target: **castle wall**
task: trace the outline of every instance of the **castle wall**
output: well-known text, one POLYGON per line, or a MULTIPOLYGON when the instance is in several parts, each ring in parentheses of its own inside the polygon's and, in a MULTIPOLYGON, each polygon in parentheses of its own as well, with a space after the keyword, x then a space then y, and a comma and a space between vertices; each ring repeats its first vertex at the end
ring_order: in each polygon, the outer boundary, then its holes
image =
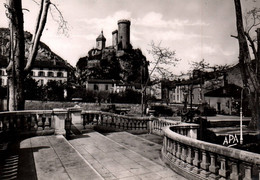
POLYGON ((131 24, 129 20, 119 20, 118 23, 118 49, 123 49, 121 50, 129 49, 130 47, 130 24, 131 24))

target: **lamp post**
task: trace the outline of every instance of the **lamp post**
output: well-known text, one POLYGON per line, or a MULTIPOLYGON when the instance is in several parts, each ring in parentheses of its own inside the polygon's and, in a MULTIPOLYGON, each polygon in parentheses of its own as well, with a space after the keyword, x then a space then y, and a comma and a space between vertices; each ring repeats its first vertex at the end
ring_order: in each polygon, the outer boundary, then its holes
POLYGON ((244 87, 241 91, 241 97, 240 112, 240 144, 243 144, 243 135, 242 128, 243 122, 242 124, 243 116, 242 118, 243 114, 242 109, 243 95, 243 93, 244 87))
POLYGON ((241 97, 240 112, 240 143, 242 146, 243 142, 243 128, 242 130, 243 122, 243 95, 245 87, 248 91, 249 93, 250 91, 250 89, 246 86, 242 88, 241 93, 241 97))

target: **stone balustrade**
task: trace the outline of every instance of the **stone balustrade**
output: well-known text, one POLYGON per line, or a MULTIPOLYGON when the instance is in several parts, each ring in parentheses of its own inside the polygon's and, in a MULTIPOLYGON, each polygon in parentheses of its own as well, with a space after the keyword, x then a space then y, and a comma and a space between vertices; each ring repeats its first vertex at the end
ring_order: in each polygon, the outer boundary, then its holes
POLYGON ((109 129, 120 130, 130 130, 141 131, 150 132, 151 120, 149 117, 136 117, 121 115, 111 113, 107 112, 97 111, 85 111, 81 113, 83 121, 83 123, 84 129, 87 124, 94 125, 100 127, 104 127, 109 129))
MULTIPOLYGON (((185 123, 179 124, 181 123, 180 121, 176 121, 170 120, 164 118, 146 117, 136 117, 132 116, 118 115, 113 113, 98 111, 84 111, 81 113, 82 119, 81 117, 84 129, 86 125, 101 126, 108 128, 111 128, 115 130, 132 130, 141 131, 145 130, 147 133, 151 133, 163 136, 164 132, 163 133, 163 128, 167 126, 172 126, 176 127, 176 130, 187 133, 188 136, 193 138, 197 138, 197 131, 199 127, 199 125, 195 124, 189 124, 185 123)), ((72 116, 74 117, 79 112, 74 110, 72 116)), ((72 122, 74 121, 72 118, 72 122)))
POLYGON ((260 155, 253 153, 232 148, 225 147, 220 145, 209 143, 185 136, 189 134, 182 131, 183 135, 179 134, 180 130, 176 130, 179 128, 173 127, 164 127, 164 136, 162 152, 162 157, 165 163, 169 165, 172 169, 178 172, 184 176, 189 179, 242 179, 246 180, 255 179, 259 179, 260 167, 260 155))
POLYGON ((163 128, 167 126, 174 126, 180 124, 180 122, 179 121, 175 121, 169 120, 162 118, 157 118, 153 117, 152 119, 151 117, 151 130, 150 132, 154 134, 156 134, 162 136, 164 135, 163 128))
POLYGON ((20 134, 42 135, 43 134, 65 134, 64 124, 67 117, 67 110, 61 109, 56 109, 52 110, 32 110, 16 111, 0 112, 0 132, 1 134, 11 132, 16 132, 20 134))

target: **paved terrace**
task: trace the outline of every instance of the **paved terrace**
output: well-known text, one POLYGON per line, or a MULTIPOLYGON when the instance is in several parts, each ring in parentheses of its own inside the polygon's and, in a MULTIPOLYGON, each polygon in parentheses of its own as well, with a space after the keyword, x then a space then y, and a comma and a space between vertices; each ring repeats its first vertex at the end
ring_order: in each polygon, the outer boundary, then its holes
POLYGON ((74 136, 71 140, 67 141, 62 135, 54 136, 41 136, 29 138, 15 143, 11 145, 11 150, 5 155, 6 159, 1 162, 0 171, 0 179, 63 179, 80 179, 96 180, 100 179, 113 180, 120 179, 124 180, 155 179, 176 179, 180 180, 184 178, 171 170, 161 161, 160 157, 161 145, 146 139, 160 141, 158 136, 150 135, 135 136, 126 132, 121 132, 106 134, 106 136, 94 131, 90 131, 80 135, 74 136))

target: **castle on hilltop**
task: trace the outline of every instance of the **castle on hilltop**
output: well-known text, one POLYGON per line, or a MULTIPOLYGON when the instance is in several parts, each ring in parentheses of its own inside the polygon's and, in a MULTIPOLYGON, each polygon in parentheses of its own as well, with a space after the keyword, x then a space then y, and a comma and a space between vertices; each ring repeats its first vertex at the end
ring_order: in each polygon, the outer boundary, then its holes
MULTIPOLYGON (((108 48, 108 49, 123 50, 127 50, 132 48, 132 46, 130 43, 130 28, 131 22, 128 20, 123 19, 118 21, 118 30, 113 31, 112 34, 112 46, 106 48, 108 48)), ((101 50, 105 49, 106 47, 106 39, 103 34, 103 31, 101 31, 101 33, 96 39, 96 49, 101 50)))
POLYGON ((130 42, 130 29, 131 21, 124 19, 118 20, 118 28, 112 32, 112 45, 106 46, 106 39, 102 30, 96 39, 96 46, 89 50, 87 56, 81 57, 77 63, 77 70, 80 77, 81 75, 81 84, 86 84, 89 90, 101 89, 109 84, 109 88, 113 84, 114 87, 115 82, 121 82, 118 84, 124 85, 124 90, 130 83, 132 87, 135 84, 139 84, 146 81, 149 75, 148 72, 148 62, 142 52, 140 48, 134 49, 130 42), (91 88, 93 84, 93 88, 91 88))

